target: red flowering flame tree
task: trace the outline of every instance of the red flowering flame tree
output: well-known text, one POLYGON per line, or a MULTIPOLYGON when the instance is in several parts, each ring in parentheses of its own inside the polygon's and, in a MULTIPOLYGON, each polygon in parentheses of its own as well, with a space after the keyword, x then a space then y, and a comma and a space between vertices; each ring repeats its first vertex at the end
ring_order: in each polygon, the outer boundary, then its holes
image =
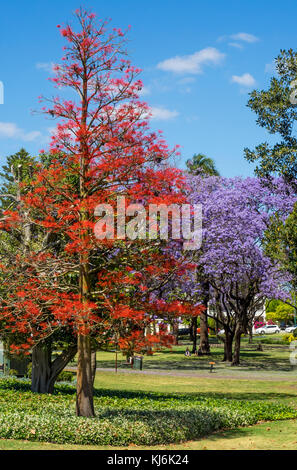
POLYGON ((174 274, 178 274, 181 264, 164 249, 164 241, 141 239, 128 240, 117 232, 116 222, 114 238, 98 240, 95 235, 95 209, 99 204, 108 203, 117 215, 117 195, 125 196, 126 204, 139 202, 143 205, 164 203, 168 204, 184 202, 180 190, 184 182, 179 171, 166 164, 172 153, 160 136, 148 130, 148 107, 137 98, 143 84, 138 78, 139 70, 133 67, 127 59, 124 47, 126 34, 115 28, 108 34, 106 22, 96 25, 95 15, 80 10, 75 13, 81 29, 76 33, 69 25, 59 30, 67 42, 61 65, 55 67, 55 76, 52 80, 59 90, 65 88, 72 99, 63 100, 57 97, 50 100, 40 97, 48 104, 42 110, 52 118, 59 120, 51 141, 49 157, 38 169, 31 183, 31 189, 22 196, 22 211, 5 211, 2 229, 9 230, 24 222, 32 228, 33 235, 27 249, 18 255, 18 268, 22 265, 21 276, 11 276, 9 266, 3 266, 4 275, 11 279, 10 296, 6 297, 2 310, 7 327, 27 336, 27 348, 62 326, 72 329, 77 336, 78 359, 76 412, 78 416, 94 416, 91 353, 91 337, 100 335, 116 342, 125 350, 142 350, 157 344, 168 344, 170 337, 164 333, 154 334, 151 325, 156 315, 190 315, 191 305, 175 303, 173 312, 170 302, 158 304, 151 295, 174 274), (39 230, 46 232, 42 245, 38 250, 34 249, 34 237, 39 230))

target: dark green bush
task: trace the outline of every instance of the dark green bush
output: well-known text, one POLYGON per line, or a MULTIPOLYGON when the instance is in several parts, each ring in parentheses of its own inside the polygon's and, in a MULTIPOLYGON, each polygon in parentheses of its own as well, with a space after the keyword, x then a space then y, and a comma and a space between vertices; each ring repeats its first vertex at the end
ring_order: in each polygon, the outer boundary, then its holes
POLYGON ((58 376, 56 380, 57 382, 61 382, 63 381, 68 382, 72 382, 74 379, 76 374, 75 373, 70 371, 65 371, 64 369, 58 376))
POLYGON ((13 369, 9 369, 8 375, 12 377, 16 377, 18 374, 17 370, 13 369))
POLYGON ((27 374, 26 374, 28 378, 31 378, 32 376, 32 363, 30 362, 27 367, 27 374))

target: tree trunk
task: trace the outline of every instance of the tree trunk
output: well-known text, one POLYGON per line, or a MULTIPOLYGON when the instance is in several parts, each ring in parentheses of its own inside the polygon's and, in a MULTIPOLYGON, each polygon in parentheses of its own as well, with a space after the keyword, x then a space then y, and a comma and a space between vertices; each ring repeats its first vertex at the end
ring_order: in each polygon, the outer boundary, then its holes
POLYGON ((203 300, 204 311, 200 314, 200 341, 198 353, 200 355, 205 355, 210 354, 210 350, 208 334, 208 326, 207 313, 209 297, 209 283, 206 281, 203 282, 203 287, 204 295, 202 300, 203 300))
POLYGON ((96 351, 92 351, 91 356, 91 362, 92 378, 92 382, 94 386, 94 384, 96 373, 97 364, 96 357, 96 351))
POLYGON ((238 325, 236 328, 234 339, 235 343, 234 347, 234 351, 232 363, 232 364, 230 365, 235 366, 240 364, 240 349, 241 337, 242 331, 240 326, 238 325))
POLYGON ((193 355, 196 351, 197 349, 197 317, 193 317, 191 321, 190 334, 192 342, 192 351, 193 355))
MULTIPOLYGON (((82 329, 78 334, 77 343, 78 355, 77 378, 76 411, 76 416, 95 417, 93 399, 93 381, 91 361, 91 339, 88 333, 88 323, 83 315, 82 318, 78 318, 78 323, 82 329)), ((85 203, 87 196, 87 182, 88 180, 87 173, 89 169, 89 150, 84 137, 80 141, 79 183, 81 208, 80 206, 80 223, 89 222, 91 218, 85 203)), ((89 266, 89 249, 81 250, 79 257, 79 280, 80 300, 83 304, 88 302, 90 291, 89 266)), ((84 69, 82 81, 81 120, 80 124, 84 130, 87 124, 88 108, 88 78, 86 70, 86 59, 83 57, 83 63, 84 69)), ((88 236, 83 230, 80 234, 80 240, 83 247, 88 236)))
POLYGON ((76 416, 95 417, 94 409, 93 400, 93 380, 91 362, 91 350, 90 337, 87 335, 78 334, 78 355, 77 378, 77 386, 76 409, 76 416))
POLYGON ((178 323, 174 321, 173 320, 172 327, 172 331, 174 338, 174 344, 177 345, 178 345, 178 323))
POLYGON ((249 344, 252 344, 253 342, 253 326, 249 326, 248 330, 249 336, 249 344))
POLYGON ((51 363, 50 372, 50 376, 48 386, 48 393, 53 393, 56 380, 58 376, 66 366, 74 357, 77 352, 77 345, 72 344, 65 350, 51 363))
POLYGON ((207 315, 206 311, 200 314, 200 336, 199 355, 205 355, 210 354, 210 350, 208 334, 208 326, 207 315))
POLYGON ((51 363, 51 356, 52 352, 50 343, 46 342, 41 342, 34 347, 32 351, 32 368, 31 391, 35 393, 53 393, 56 380, 58 376, 75 355, 77 351, 77 345, 71 345, 64 351, 51 363))
POLYGON ((231 362, 232 360, 232 350, 233 336, 231 333, 225 332, 224 349, 224 356, 223 361, 226 362, 231 362))
POLYGON ((50 368, 51 356, 51 343, 40 342, 33 348, 32 353, 32 368, 31 387, 31 391, 35 393, 49 393, 50 368))

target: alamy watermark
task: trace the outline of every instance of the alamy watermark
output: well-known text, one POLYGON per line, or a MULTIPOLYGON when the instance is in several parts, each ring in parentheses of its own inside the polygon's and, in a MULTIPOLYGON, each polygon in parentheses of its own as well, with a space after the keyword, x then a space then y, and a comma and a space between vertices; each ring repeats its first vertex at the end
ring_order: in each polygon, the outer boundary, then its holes
POLYGON ((0 81, 0 104, 4 104, 4 86, 2 81, 0 81))
POLYGON ((122 240, 126 239, 133 240, 155 240, 159 238, 161 240, 183 240, 183 250, 195 250, 200 248, 202 243, 202 208, 201 204, 173 204, 169 205, 163 204, 149 204, 148 210, 141 204, 131 204, 126 207, 126 201, 124 196, 117 196, 116 211, 111 204, 100 204, 95 208, 94 215, 101 218, 96 223, 94 229, 94 234, 98 240, 102 240, 106 239, 111 240, 122 240))

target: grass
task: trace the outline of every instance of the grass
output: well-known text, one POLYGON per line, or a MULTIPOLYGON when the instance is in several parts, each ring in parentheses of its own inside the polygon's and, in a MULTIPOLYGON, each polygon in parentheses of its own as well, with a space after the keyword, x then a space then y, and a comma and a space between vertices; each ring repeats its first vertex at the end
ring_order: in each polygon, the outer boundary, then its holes
MULTIPOLYGON (((132 375, 123 373, 116 373, 107 371, 99 371, 96 376, 95 386, 110 395, 123 391, 130 392, 132 396, 139 392, 153 392, 165 394, 169 394, 173 391, 177 393, 212 398, 239 400, 251 400, 276 402, 296 406, 297 402, 297 376, 295 380, 265 381, 228 379, 162 376, 154 375, 144 375, 140 372, 132 375)), ((116 446, 111 448, 113 449, 201 449, 297 449, 297 420, 267 422, 256 425, 229 430, 219 431, 201 439, 189 441, 179 444, 171 444, 152 446, 116 446)), ((99 446, 60 444, 41 442, 33 442, 24 440, 0 439, 0 449, 6 450, 27 449, 37 450, 86 449, 111 449, 110 446, 99 446)))
MULTIPOLYGON (((106 385, 94 390, 94 403, 97 414, 96 418, 90 419, 77 418, 74 414, 75 396, 75 388, 61 384, 56 386, 56 392, 52 395, 31 394, 29 381, 3 378, 0 382, 0 434, 1 438, 24 439, 31 441, 48 441, 60 444, 82 444, 125 446, 133 443, 138 446, 176 443, 205 436, 220 429, 232 429, 263 421, 297 418, 297 410, 289 402, 281 403, 277 400, 256 400, 238 399, 206 393, 188 393, 165 392, 128 388, 113 389, 107 380, 106 385)), ((115 377, 109 376, 110 381, 114 381, 115 377)), ((138 375, 138 381, 142 379, 138 375)))
POLYGON ((101 371, 96 374, 95 387, 105 390, 122 391, 141 391, 145 392, 149 391, 167 394, 172 392, 189 394, 217 398, 224 398, 236 400, 269 400, 297 406, 297 378, 295 375, 295 380, 282 380, 268 381, 262 380, 240 379, 209 378, 165 376, 153 375, 143 375, 141 372, 133 374, 117 373, 106 371, 101 371))
MULTIPOLYGON (((200 357, 193 355, 187 358, 184 354, 186 347, 191 347, 190 341, 183 341, 179 346, 175 346, 171 349, 166 349, 156 352, 151 356, 144 356, 143 363, 143 369, 146 371, 161 371, 165 372, 174 371, 174 373, 198 372, 204 374, 209 372, 209 362, 212 361, 216 363, 215 368, 215 374, 237 376, 241 373, 244 375, 263 373, 263 375, 274 375, 274 374, 294 377, 296 374, 296 369, 289 362, 290 353, 288 345, 274 344, 282 339, 282 335, 268 335, 260 338, 255 338, 253 343, 249 344, 247 338, 243 338, 242 342, 241 359, 241 364, 235 368, 230 366, 230 364, 222 362, 223 356, 223 346, 212 345, 210 355, 200 357), (257 345, 261 339, 273 342, 270 344, 263 344, 263 351, 256 351, 257 345)), ((115 369, 115 353, 110 351, 99 351, 97 354, 97 368, 115 369)), ((118 364, 119 370, 132 368, 126 362, 125 356, 118 352, 118 364)), ((77 364, 73 361, 72 365, 77 364)))
MULTIPOLYGON (((212 355, 207 357, 184 357, 184 351, 188 343, 184 342, 171 350, 160 351, 151 356, 144 356, 144 368, 148 373, 138 372, 128 373, 120 368, 118 374, 106 369, 114 367, 115 352, 102 352, 97 353, 98 367, 103 368, 96 373, 95 387, 101 391, 95 400, 97 408, 103 405, 100 396, 105 400, 123 396, 127 402, 128 408, 130 400, 144 399, 143 404, 154 401, 153 394, 161 394, 166 400, 173 393, 178 396, 186 395, 194 402, 198 399, 218 400, 219 405, 223 400, 241 401, 243 405, 253 402, 261 403, 282 404, 297 408, 297 373, 289 364, 289 347, 276 344, 280 339, 273 335, 274 344, 264 344, 264 352, 256 351, 257 338, 253 345, 249 345, 246 339, 243 340, 242 363, 240 367, 232 367, 228 364, 222 364, 222 347, 212 347, 212 355), (208 363, 212 360, 216 362, 215 373, 210 374, 208 363)), ((88 445, 56 444, 45 442, 32 442, 28 440, 0 439, 0 449, 133 449, 275 449, 295 449, 297 440, 297 420, 265 422, 257 425, 217 431, 204 438, 180 443, 151 446, 139 445, 121 445, 114 447, 104 445, 96 446, 88 445)), ((119 359, 123 364, 125 360, 119 353, 119 359)))

